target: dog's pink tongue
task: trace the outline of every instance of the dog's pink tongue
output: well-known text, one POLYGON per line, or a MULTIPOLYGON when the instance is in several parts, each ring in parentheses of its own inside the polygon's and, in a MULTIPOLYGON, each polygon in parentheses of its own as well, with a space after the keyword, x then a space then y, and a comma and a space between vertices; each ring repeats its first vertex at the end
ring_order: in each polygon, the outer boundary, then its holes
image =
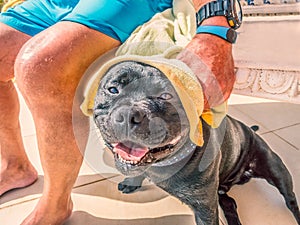
POLYGON ((114 152, 115 152, 119 155, 124 159, 127 161, 139 161, 146 155, 149 150, 145 147, 141 147, 133 146, 131 147, 123 145, 125 144, 119 143, 114 146, 114 152))

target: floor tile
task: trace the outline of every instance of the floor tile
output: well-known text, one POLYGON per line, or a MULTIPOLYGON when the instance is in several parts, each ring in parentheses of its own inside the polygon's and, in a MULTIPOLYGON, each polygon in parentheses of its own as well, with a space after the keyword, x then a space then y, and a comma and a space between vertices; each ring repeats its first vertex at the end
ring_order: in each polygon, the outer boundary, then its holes
MULTIPOLYGON (((17 225, 21 223, 29 214, 32 211, 36 204, 38 200, 37 199, 29 201, 25 202, 24 202, 21 204, 16 204, 5 208, 0 210, 0 212, 1 224, 6 225, 17 225)), ((38 197, 37 195, 36 199, 38 197)))
POLYGON ((238 213, 242 224, 245 225, 297 225, 297 224, 291 213, 287 208, 283 200, 278 191, 263 180, 253 179, 248 183, 244 185, 240 186, 235 186, 229 193, 230 197, 231 196, 236 200, 238 213))
MULTIPOLYGON (((142 190, 131 195, 126 195, 121 193, 116 189, 117 185, 116 180, 104 180, 99 182, 74 189, 72 196, 74 204, 74 213, 66 225, 78 225, 85 224, 90 225, 95 224, 100 225, 115 224, 142 225, 159 224, 169 225, 179 224, 194 225, 194 218, 191 210, 176 199, 171 197, 153 185, 146 185, 142 190)), ((40 195, 32 195, 32 201, 27 196, 22 203, 14 202, 1 208, 0 211, 1 224, 7 224, 11 225, 18 224, 27 216, 37 203, 36 199, 40 195)))
POLYGON ((231 94, 230 98, 228 100, 228 104, 231 105, 249 104, 264 103, 268 103, 272 102, 274 103, 279 101, 273 100, 262 98, 255 97, 242 95, 235 94, 231 94))
POLYGON ((274 130, 293 125, 300 123, 300 105, 296 104, 292 104, 280 102, 273 102, 269 103, 265 103, 247 104, 242 104, 238 106, 238 110, 239 110, 253 119, 257 121, 261 124, 268 130, 274 130))
POLYGON ((229 105, 228 110, 228 115, 229 115, 234 118, 242 122, 248 126, 258 126, 259 128, 260 129, 256 132, 259 134, 261 134, 269 131, 262 123, 258 121, 254 118, 247 114, 239 110, 240 105, 229 105))
MULTIPOLYGON (((239 186, 234 186, 230 193, 235 199, 237 203, 239 215, 243 225, 297 225, 291 213, 287 208, 282 197, 278 191, 264 180, 260 179, 252 179, 249 183, 239 186)), ((300 164, 298 163, 300 159, 300 151, 297 151, 291 146, 274 134, 270 133, 262 135, 271 147, 282 159, 286 165, 294 179, 294 191, 297 197, 298 202, 300 202, 300 164)))
MULTIPOLYGON (((279 130, 274 131, 275 135, 276 134, 286 141, 292 145, 298 150, 300 151, 300 137, 299 139, 300 124, 293 126, 284 128, 279 130)), ((299 116, 300 118, 300 115, 299 116)))
POLYGON ((268 144, 280 157, 281 158, 292 175, 293 176, 294 182, 295 191, 298 197, 298 201, 300 202, 300 162, 299 164, 300 158, 300 151, 295 149, 295 147, 290 145, 284 140, 276 135, 272 133, 268 133, 263 135, 262 136, 262 137, 268 144))
POLYGON ((247 125, 250 126, 256 125, 259 126, 259 130, 257 132, 258 134, 262 134, 270 131, 269 129, 262 124, 260 118, 256 116, 256 112, 244 110, 242 109, 247 106, 249 107, 254 106, 261 103, 261 104, 272 103, 278 103, 278 101, 255 97, 232 94, 229 99, 228 102, 228 114, 236 119, 241 121, 247 125))
POLYGON ((118 183, 124 179, 124 176, 119 175, 112 178, 100 181, 90 185, 84 186, 78 188, 74 188, 73 193, 84 194, 89 196, 93 196, 106 198, 111 199, 127 202, 138 203, 142 203, 156 201, 166 198, 168 194, 151 183, 146 181, 144 181, 142 188, 132 194, 124 194, 118 191, 118 183))
POLYGON ((123 194, 117 190, 117 183, 122 180, 124 176, 119 176, 112 179, 106 180, 82 187, 74 189, 75 210, 67 225, 73 225, 80 224, 80 221, 89 221, 89 224, 114 224, 155 225, 172 225, 177 224, 194 225, 195 223, 192 211, 188 207, 166 193, 149 182, 146 181, 141 189, 131 194, 123 194))
POLYGON ((175 215, 161 216, 149 218, 149 217, 134 219, 111 219, 93 215, 84 211, 75 211, 69 221, 67 221, 65 225, 80 225, 84 224, 91 225, 195 225, 194 218, 192 215, 175 215))
POLYGON ((33 184, 32 185, 25 188, 12 190, 4 194, 0 199, 0 213, 5 208, 26 202, 35 199, 41 195, 43 189, 43 185, 44 177, 40 175, 39 174, 38 180, 33 184))

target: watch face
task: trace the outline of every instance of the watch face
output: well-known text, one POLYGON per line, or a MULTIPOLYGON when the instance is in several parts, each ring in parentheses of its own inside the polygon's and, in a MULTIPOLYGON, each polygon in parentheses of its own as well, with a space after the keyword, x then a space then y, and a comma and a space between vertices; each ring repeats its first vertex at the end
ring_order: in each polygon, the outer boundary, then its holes
POLYGON ((232 8, 233 6, 232 12, 233 10, 233 15, 236 22, 236 24, 234 28, 236 29, 239 28, 242 22, 242 7, 241 9, 240 1, 238 0, 233 0, 232 3, 233 1, 232 8))

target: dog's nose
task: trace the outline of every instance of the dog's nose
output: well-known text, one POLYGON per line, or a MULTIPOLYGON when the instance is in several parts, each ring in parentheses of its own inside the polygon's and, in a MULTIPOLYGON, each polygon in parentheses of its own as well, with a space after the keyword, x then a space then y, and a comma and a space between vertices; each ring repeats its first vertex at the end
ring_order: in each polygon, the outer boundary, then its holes
POLYGON ((145 112, 141 109, 140 109, 133 107, 121 107, 114 112, 113 117, 115 123, 120 124, 127 124, 136 125, 141 124, 143 120, 145 117, 145 112))
POLYGON ((141 110, 133 109, 130 114, 130 122, 133 124, 140 124, 143 120, 145 116, 145 113, 141 110))

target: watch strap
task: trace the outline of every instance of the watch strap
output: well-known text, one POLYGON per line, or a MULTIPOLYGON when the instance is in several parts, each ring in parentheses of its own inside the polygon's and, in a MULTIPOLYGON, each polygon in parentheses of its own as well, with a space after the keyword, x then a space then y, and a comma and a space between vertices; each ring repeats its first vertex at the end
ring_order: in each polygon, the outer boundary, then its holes
POLYGON ((196 13, 197 25, 197 26, 201 26, 200 25, 204 19, 215 16, 227 16, 228 4, 228 2, 223 0, 219 0, 211 2, 210 2, 205 5, 196 13))
POLYGON ((227 41, 232 44, 235 43, 235 42, 237 38, 237 32, 233 29, 228 27, 220 26, 199 26, 197 29, 196 33, 198 34, 202 33, 211 34, 219 37, 227 41))

